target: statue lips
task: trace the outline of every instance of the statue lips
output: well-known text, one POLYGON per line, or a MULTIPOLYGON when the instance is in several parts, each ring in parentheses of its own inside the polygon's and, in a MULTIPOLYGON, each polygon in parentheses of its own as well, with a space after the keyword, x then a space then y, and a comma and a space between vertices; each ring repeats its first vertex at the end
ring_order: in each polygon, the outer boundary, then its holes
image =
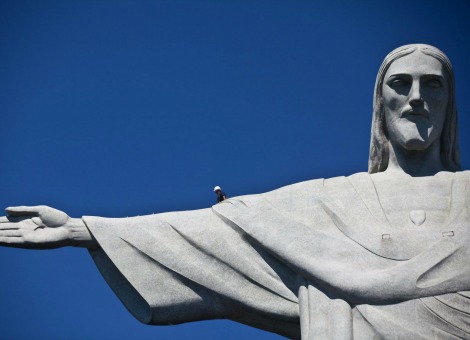
POLYGON ((403 112, 401 116, 403 118, 416 116, 421 117, 423 117, 427 119, 429 118, 429 114, 427 110, 423 109, 408 109, 403 112))
POLYGON ((401 118, 403 118, 413 123, 417 124, 421 123, 422 124, 426 124, 427 127, 430 124, 428 111, 424 109, 410 109, 406 110, 402 113, 401 118))

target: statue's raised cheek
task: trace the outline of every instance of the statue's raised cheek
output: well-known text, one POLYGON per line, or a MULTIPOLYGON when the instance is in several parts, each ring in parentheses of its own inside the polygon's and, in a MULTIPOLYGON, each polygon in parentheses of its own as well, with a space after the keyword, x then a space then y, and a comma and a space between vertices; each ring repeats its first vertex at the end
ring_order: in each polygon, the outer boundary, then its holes
POLYGON ((393 115, 399 113, 394 111, 396 111, 406 104, 406 96, 402 95, 399 94, 390 90, 388 91, 388 95, 384 96, 384 103, 385 111, 393 115))

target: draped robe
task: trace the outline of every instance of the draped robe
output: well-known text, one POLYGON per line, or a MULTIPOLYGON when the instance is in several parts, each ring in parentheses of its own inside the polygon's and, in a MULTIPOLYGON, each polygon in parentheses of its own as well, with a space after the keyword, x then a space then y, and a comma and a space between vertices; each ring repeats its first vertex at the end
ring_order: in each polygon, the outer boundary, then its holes
POLYGON ((198 320, 226 318, 293 338, 316 339, 411 338, 415 339, 470 338, 470 172, 439 173, 446 178, 451 188, 446 222, 439 226, 411 225, 406 228, 396 228, 387 220, 370 174, 361 173, 346 177, 314 180, 295 184, 262 194, 231 198, 209 209, 166 213, 128 218, 82 217, 100 247, 89 252, 107 282, 129 311, 141 322, 158 325, 173 324, 198 320))

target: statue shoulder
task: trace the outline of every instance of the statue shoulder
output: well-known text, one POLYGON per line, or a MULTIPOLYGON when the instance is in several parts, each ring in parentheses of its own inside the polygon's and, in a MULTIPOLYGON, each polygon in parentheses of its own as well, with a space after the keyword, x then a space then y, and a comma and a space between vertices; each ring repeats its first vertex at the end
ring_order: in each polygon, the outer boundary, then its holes
MULTIPOLYGON (((325 197, 325 195, 330 195, 350 188, 350 177, 339 176, 341 177, 323 178, 305 181, 285 186, 275 190, 258 195, 258 198, 268 202, 280 208, 287 208, 291 209, 295 207, 299 209, 318 205, 318 200, 325 197)), ((352 175, 357 179, 361 179, 365 181, 369 180, 369 173, 360 173, 352 175)))
POLYGON ((370 175, 366 172, 362 172, 347 176, 341 176, 329 178, 323 178, 304 181, 286 186, 258 195, 260 197, 271 200, 276 199, 284 199, 289 196, 293 196, 299 199, 305 198, 307 196, 312 197, 323 195, 325 187, 332 191, 336 186, 339 190, 343 190, 345 186, 349 186, 349 182, 352 180, 359 181, 366 181, 370 180, 370 175))
POLYGON ((323 189, 325 179, 321 178, 312 180, 304 181, 288 185, 262 194, 264 196, 267 198, 274 198, 279 196, 283 196, 295 194, 300 194, 304 192, 313 192, 321 190, 323 189))

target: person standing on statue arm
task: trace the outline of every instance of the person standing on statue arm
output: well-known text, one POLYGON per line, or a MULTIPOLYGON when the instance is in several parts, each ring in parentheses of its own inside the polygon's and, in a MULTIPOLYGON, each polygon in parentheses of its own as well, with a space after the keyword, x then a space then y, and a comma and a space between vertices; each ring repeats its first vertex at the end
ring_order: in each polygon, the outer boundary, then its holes
POLYGON ((69 246, 86 247, 107 282, 131 313, 141 322, 158 325, 221 318, 229 319, 296 339, 368 339, 372 338, 427 339, 470 338, 470 174, 460 169, 453 70, 449 60, 439 49, 428 45, 415 44, 400 47, 388 54, 378 72, 375 88, 368 173, 296 183, 264 194, 236 197, 208 209, 126 218, 106 218, 90 216, 71 218, 61 211, 46 206, 6 208, 9 215, 0 219, 0 245, 36 249, 69 246))
POLYGON ((220 203, 226 199, 227 199, 227 197, 225 193, 223 192, 219 186, 215 186, 214 189, 215 194, 216 192, 217 198, 217 203, 220 203))

